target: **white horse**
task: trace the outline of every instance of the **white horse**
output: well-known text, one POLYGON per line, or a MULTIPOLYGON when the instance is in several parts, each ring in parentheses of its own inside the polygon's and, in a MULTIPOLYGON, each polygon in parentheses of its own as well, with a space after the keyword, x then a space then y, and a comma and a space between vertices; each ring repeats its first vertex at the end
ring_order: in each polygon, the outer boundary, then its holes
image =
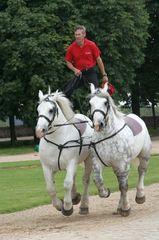
MULTIPOLYGON (((128 185, 128 173, 130 165, 131 160, 137 157, 139 158, 139 164, 138 169, 139 177, 137 187, 136 202, 140 204, 145 201, 144 184, 144 177, 147 167, 149 157, 150 159, 151 146, 151 142, 149 134, 145 124, 141 118, 134 114, 125 115, 119 111, 107 91, 107 83, 104 87, 104 89, 95 89, 93 84, 91 84, 91 97, 90 101, 91 113, 94 127, 95 131, 92 138, 92 147, 94 148, 93 155, 93 163, 94 175, 95 181, 98 187, 103 183, 102 174, 102 166, 111 166, 118 179, 119 187, 121 193, 119 202, 117 212, 124 216, 129 215, 130 211, 130 205, 127 197, 128 185)), ((108 192, 105 192, 106 196, 108 195, 108 192)))
POLYGON ((73 208, 72 204, 78 204, 81 199, 80 214, 87 214, 89 210, 88 207, 88 188, 92 167, 92 163, 89 146, 93 131, 91 120, 84 115, 80 114, 74 114, 73 110, 72 110, 70 101, 65 97, 63 93, 57 91, 51 94, 50 92, 45 95, 40 90, 39 92, 38 119, 36 129, 36 136, 40 139, 39 150, 40 158, 46 183, 47 190, 52 199, 53 206, 67 216, 71 215, 73 212, 73 208), (54 175, 58 170, 66 170, 66 176, 64 182, 64 200, 58 199, 56 195, 54 175), (76 192, 75 181, 75 177, 77 165, 84 160, 85 168, 85 172, 83 177, 84 191, 82 198, 78 192, 76 192))

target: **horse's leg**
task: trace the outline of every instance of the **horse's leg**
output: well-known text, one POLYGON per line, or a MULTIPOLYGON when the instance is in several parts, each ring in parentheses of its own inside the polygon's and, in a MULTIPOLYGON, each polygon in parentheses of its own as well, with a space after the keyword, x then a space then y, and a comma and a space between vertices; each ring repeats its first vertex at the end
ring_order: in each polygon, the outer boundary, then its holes
POLYGON ((69 216, 73 213, 72 198, 72 193, 71 195, 74 179, 75 173, 77 165, 76 165, 75 161, 70 161, 70 162, 66 169, 67 170, 66 175, 64 182, 64 188, 65 192, 63 206, 62 211, 63 215, 69 216))
POLYGON ((136 199, 135 199, 138 204, 141 204, 145 202, 144 184, 144 178, 147 168, 148 162, 148 158, 145 158, 141 156, 139 156, 139 162, 138 171, 139 177, 137 187, 136 199))
POLYGON ((89 207, 88 190, 89 185, 90 181, 90 178, 92 170, 92 161, 90 155, 84 162, 85 168, 83 177, 82 181, 83 180, 84 189, 82 197, 81 202, 79 213, 84 215, 89 213, 89 207))
POLYGON ((77 205, 81 200, 81 194, 80 193, 76 191, 75 178, 77 176, 74 176, 74 180, 71 194, 72 196, 72 201, 73 205, 77 205))
POLYGON ((62 201, 56 197, 55 183, 54 178, 54 174, 55 174, 50 167, 46 166, 47 165, 42 164, 43 171, 46 184, 46 186, 48 193, 50 196, 52 200, 52 203, 55 208, 60 211, 62 210, 62 201))
POLYGON ((128 216, 130 213, 130 206, 127 195, 128 187, 128 170, 129 166, 128 165, 124 171, 120 169, 114 169, 114 171, 117 177, 119 185, 120 194, 120 198, 117 210, 117 213, 119 213, 123 216, 128 216))
POLYGON ((104 184, 103 178, 102 175, 102 168, 101 166, 95 158, 93 158, 93 165, 92 165, 94 177, 94 182, 98 190, 98 193, 101 198, 106 198, 110 196, 110 192, 109 188, 107 188, 104 184))

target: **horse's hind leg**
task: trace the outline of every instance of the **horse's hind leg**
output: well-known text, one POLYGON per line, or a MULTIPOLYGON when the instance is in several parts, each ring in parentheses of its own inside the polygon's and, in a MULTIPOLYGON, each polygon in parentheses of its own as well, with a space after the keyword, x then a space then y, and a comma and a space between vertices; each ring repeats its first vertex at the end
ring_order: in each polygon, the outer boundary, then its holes
POLYGON ((79 213, 84 215, 89 213, 89 205, 88 192, 88 188, 90 181, 90 177, 92 169, 92 162, 90 157, 89 157, 84 161, 85 169, 83 177, 83 180, 84 190, 81 200, 80 210, 79 213))
POLYGON ((144 184, 144 178, 147 168, 148 162, 148 158, 147 158, 140 156, 139 155, 139 160, 138 173, 139 175, 137 187, 136 199, 135 199, 138 204, 141 204, 145 202, 144 184))
POLYGON ((55 208, 60 211, 62 210, 62 201, 56 197, 55 185, 54 178, 54 174, 51 168, 48 167, 42 164, 43 171, 46 184, 46 186, 48 193, 50 196, 52 200, 52 203, 55 208))
POLYGON ((106 198, 110 196, 110 192, 109 188, 107 188, 104 184, 103 178, 102 175, 102 168, 100 164, 99 165, 98 161, 95 160, 95 157, 93 160, 93 167, 92 165, 94 176, 94 182, 98 190, 98 193, 101 198, 106 198))

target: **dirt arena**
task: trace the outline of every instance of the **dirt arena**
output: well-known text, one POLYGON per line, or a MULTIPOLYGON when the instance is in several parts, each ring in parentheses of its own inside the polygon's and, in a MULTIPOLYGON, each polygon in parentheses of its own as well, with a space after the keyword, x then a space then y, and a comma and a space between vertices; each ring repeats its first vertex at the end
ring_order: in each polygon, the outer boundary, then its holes
POLYGON ((79 215, 78 211, 79 206, 75 206, 73 215, 69 217, 64 217, 61 213, 57 211, 50 205, 48 205, 10 214, 0 214, 0 239, 3 240, 68 240, 72 239, 79 240, 89 239, 92 240, 118 240, 135 240, 133 239, 142 240, 159 240, 159 184, 154 184, 145 188, 146 194, 146 202, 142 205, 135 204, 135 190, 128 191, 132 210, 130 216, 126 217, 121 217, 112 213, 116 209, 119 196, 119 192, 114 193, 107 199, 102 199, 97 196, 90 197, 90 214, 86 216, 79 215))

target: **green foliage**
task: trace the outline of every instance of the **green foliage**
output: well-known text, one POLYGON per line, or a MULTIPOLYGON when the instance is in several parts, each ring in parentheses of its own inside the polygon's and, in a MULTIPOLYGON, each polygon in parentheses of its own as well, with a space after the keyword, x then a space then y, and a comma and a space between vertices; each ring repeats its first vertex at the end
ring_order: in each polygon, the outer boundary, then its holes
MULTIPOLYGON (((39 161, 27 161, 25 162, 0 163, 0 180, 1 184, 0 193, 0 213, 13 212, 45 204, 52 203, 46 191, 42 170, 39 161)), ((158 172, 158 156, 152 156, 150 160, 148 169, 147 173, 145 177, 145 184, 148 185, 159 181, 158 172)), ((112 192, 118 191, 118 184, 115 176, 111 168, 105 168, 103 171, 103 176, 105 184, 110 188, 112 192)), ((65 175, 65 171, 62 171, 57 173, 55 177, 57 193, 58 197, 63 198, 64 191, 63 188, 63 183, 65 175)), ((129 189, 136 186, 137 182, 137 165, 133 163, 130 170, 129 183, 129 189)), ((82 180, 83 172, 84 170, 82 166, 79 166, 77 173, 77 189, 81 194, 83 190, 82 180)), ((90 195, 97 195, 97 190, 92 180, 89 189, 90 195)))
POLYGON ((6 5, 1 4, 0 19, 0 49, 1 53, 0 60, 0 104, 1 118, 11 115, 15 115, 19 118, 26 120, 30 119, 34 119, 35 112, 35 102, 36 104, 39 89, 47 91, 49 84, 53 91, 60 87, 61 83, 64 78, 65 67, 64 56, 66 48, 66 42, 70 40, 70 28, 72 32, 72 22, 75 17, 75 13, 70 1, 59 1, 55 4, 54 1, 45 1, 45 3, 37 3, 37 1, 18 1, 8 0, 6 5), (31 115, 27 113, 32 113, 31 115))
POLYGON ((137 76, 136 81, 138 81, 140 86, 140 94, 143 102, 144 101, 148 99, 151 103, 155 105, 159 100, 159 85, 158 81, 159 77, 159 43, 158 45, 159 39, 159 31, 158 27, 159 17, 159 4, 158 0, 147 0, 146 2, 146 6, 149 14, 150 20, 150 24, 148 29, 149 35, 149 37, 147 41, 147 47, 145 51, 145 55, 146 55, 144 64, 139 69, 137 73, 137 76))
MULTIPOLYGON (((147 37, 148 15, 145 9, 144 0, 121 0, 117 1, 111 0, 84 0, 55 0, 48 0, 42 1, 32 0, 2 0, 0 4, 0 85, 0 105, 1 119, 5 119, 6 117, 15 115, 33 126, 35 125, 35 117, 36 113, 35 108, 39 89, 47 91, 49 84, 53 92, 57 89, 62 90, 64 86, 69 79, 71 73, 66 67, 64 58, 67 47, 73 40, 73 26, 78 23, 85 24, 88 31, 88 38, 96 42, 102 51, 102 57, 106 66, 110 79, 115 85, 119 92, 126 91, 133 81, 135 69, 143 62, 143 50, 147 37)), ((76 96, 82 101, 83 94, 76 96)))
POLYGON ((88 37, 96 41, 102 51, 102 57, 105 63, 108 74, 110 79, 114 84, 120 93, 123 89, 125 92, 133 81, 135 73, 135 69, 139 67, 143 63, 144 57, 143 50, 145 46, 147 37, 148 37, 147 31, 148 23, 148 15, 145 9, 144 0, 137 1, 125 0, 114 1, 110 0, 104 0, 96 1, 98 0, 86 1, 75 1, 74 2, 77 7, 80 8, 81 19, 82 23, 86 25, 88 33, 88 37))

